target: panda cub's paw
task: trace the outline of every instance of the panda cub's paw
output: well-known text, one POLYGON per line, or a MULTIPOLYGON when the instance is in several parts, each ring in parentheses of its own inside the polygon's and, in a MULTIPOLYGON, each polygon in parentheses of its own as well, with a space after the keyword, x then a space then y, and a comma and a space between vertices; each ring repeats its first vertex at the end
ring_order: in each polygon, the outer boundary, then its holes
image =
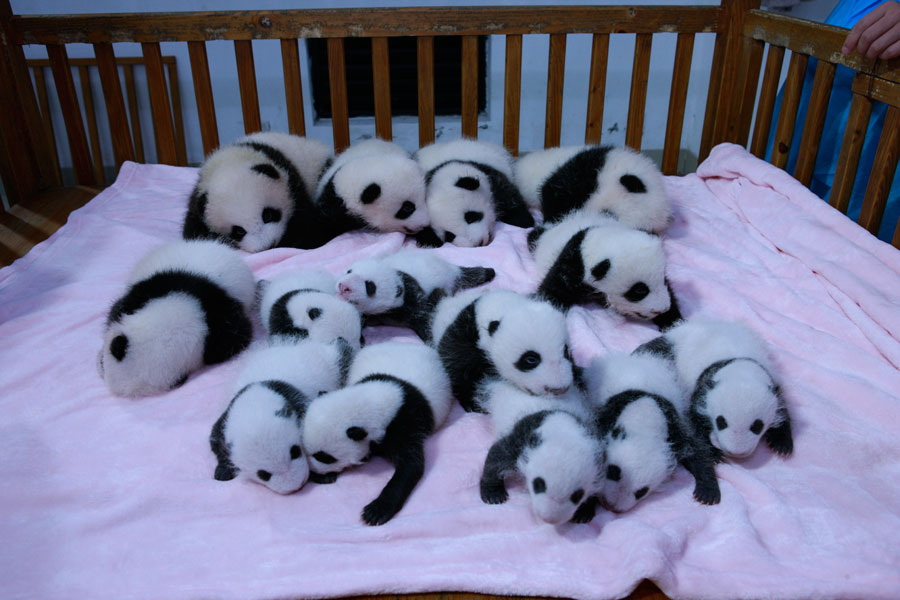
POLYGON ((398 506, 396 502, 380 497, 372 501, 363 509, 362 516, 362 520, 367 524, 373 526, 381 525, 387 523, 402 507, 402 503, 398 506))
POLYGON ((313 472, 311 471, 309 475, 309 481, 318 484, 330 484, 335 482, 338 477, 338 473, 335 472, 322 474, 313 472))
POLYGON ((701 483, 698 481, 693 493, 694 499, 701 504, 710 505, 714 505, 719 503, 721 499, 721 493, 717 482, 714 478, 713 481, 701 483))
POLYGON ((493 484, 483 481, 482 481, 480 486, 481 498, 484 503, 489 504, 501 504, 506 502, 508 498, 508 493, 503 483, 501 482, 493 484))
POLYGON ((768 446, 777 454, 783 457, 789 456, 793 450, 793 440, 789 424, 786 422, 780 426, 771 428, 765 433, 765 440, 768 446))
POLYGON ((570 521, 572 523, 589 523, 594 517, 596 513, 596 509, 599 504, 599 499, 595 496, 590 496, 580 505, 573 516, 570 521))
POLYGON ((426 227, 416 234, 414 238, 418 247, 435 248, 443 245, 444 241, 439 238, 434 230, 430 227, 426 227))

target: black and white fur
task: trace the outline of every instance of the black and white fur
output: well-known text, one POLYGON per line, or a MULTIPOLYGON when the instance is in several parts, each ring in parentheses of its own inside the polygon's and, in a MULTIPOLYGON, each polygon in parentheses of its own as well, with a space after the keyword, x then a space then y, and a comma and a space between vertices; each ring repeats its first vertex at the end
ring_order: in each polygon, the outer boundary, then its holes
POLYGON ((567 309, 576 304, 595 302, 605 308, 611 308, 623 316, 644 320, 651 320, 663 329, 682 318, 665 275, 666 259, 662 243, 658 236, 624 226, 615 219, 577 210, 549 228, 538 227, 529 234, 529 242, 541 280, 537 293, 563 309, 567 309))
POLYGON ((781 388, 774 376, 775 372, 764 341, 751 329, 741 322, 704 319, 691 319, 641 347, 643 352, 653 352, 674 362, 680 379, 691 390, 690 409, 691 421, 703 440, 708 442, 717 459, 723 456, 741 458, 753 453, 762 438, 776 454, 786 456, 792 454, 793 442, 790 418, 781 388))
POLYGON ((278 132, 258 132, 239 139, 211 154, 200 169, 198 181, 190 197, 183 227, 183 238, 188 239, 217 239, 245 251, 257 252, 278 246, 284 247, 313 248, 320 246, 330 239, 323 227, 322 218, 312 199, 319 176, 331 157, 331 151, 323 144, 313 139, 278 132))
POLYGON ((421 245, 440 245, 445 242, 464 247, 484 246, 492 241, 495 222, 499 221, 525 228, 533 226, 534 221, 518 189, 513 182, 512 156, 502 146, 478 140, 462 138, 457 140, 435 143, 418 150, 416 158, 425 174, 427 186, 426 196, 430 225, 417 238, 421 245))
POLYGON ((488 378, 502 377, 519 388, 535 395, 564 394, 574 382, 573 364, 568 349, 568 334, 565 315, 547 302, 507 290, 473 291, 442 299, 437 306, 432 324, 433 340, 452 382, 454 395, 465 410, 485 412, 485 408, 478 406, 475 397, 477 386, 488 378))
POLYGON ((278 493, 287 494, 300 489, 310 476, 308 460, 302 450, 302 423, 308 405, 311 399, 340 387, 347 375, 353 351, 346 342, 340 340, 332 345, 309 341, 298 344, 281 344, 259 348, 248 354, 234 386, 234 394, 227 408, 213 426, 210 436, 210 446, 218 461, 213 478, 222 481, 229 481, 239 476, 267 487, 278 493))
POLYGON ((605 472, 603 447, 600 440, 593 432, 590 425, 590 412, 580 391, 574 386, 564 396, 533 396, 504 381, 498 380, 488 384, 482 391, 485 397, 481 404, 489 407, 496 438, 486 457, 480 485, 482 501, 492 504, 504 503, 508 497, 505 480, 516 473, 524 478, 534 514, 545 523, 558 524, 568 521, 587 522, 593 518, 596 507, 596 495, 600 490, 605 472))
POLYGON ((356 306, 367 318, 367 325, 380 322, 393 323, 412 328, 425 342, 431 341, 430 323, 436 300, 443 295, 482 285, 494 279, 495 270, 488 267, 461 267, 448 262, 430 252, 422 251, 402 251, 395 254, 380 258, 367 258, 354 262, 337 282, 337 292, 339 297, 356 306))
POLYGON ((308 339, 327 343, 343 338, 357 351, 363 343, 362 330, 362 316, 356 307, 335 295, 335 277, 323 270, 284 273, 270 280, 261 280, 258 285, 261 320, 270 339, 274 341, 296 341, 308 339))
POLYGON ((668 480, 679 462, 695 477, 694 499, 706 505, 720 502, 720 492, 714 469, 714 459, 694 437, 686 422, 687 402, 685 390, 678 382, 672 365, 665 359, 644 353, 632 354, 612 353, 600 359, 595 359, 585 372, 589 398, 596 404, 595 425, 606 446, 606 480, 602 494, 604 505, 617 512, 628 510, 668 480))
POLYGON ((430 224, 425 200, 425 184, 424 173, 406 150, 396 144, 379 139, 368 139, 351 146, 338 155, 320 179, 316 193, 316 204, 325 215, 333 235, 361 228, 384 232, 397 231, 413 235, 430 224))
POLYGON ((345 388, 320 396, 309 406, 303 428, 303 438, 312 471, 334 478, 345 468, 363 463, 371 456, 381 456, 393 464, 395 472, 378 497, 364 508, 361 519, 369 525, 380 525, 391 519, 403 506, 424 472, 424 440, 444 423, 450 410, 451 400, 449 380, 434 349, 418 343, 387 342, 366 347, 359 352, 352 363, 345 388))
POLYGON ((518 159, 515 164, 515 179, 528 206, 541 208, 545 223, 556 222, 570 212, 583 208, 595 213, 609 213, 627 226, 650 232, 660 232, 668 226, 672 213, 661 172, 649 158, 627 147, 595 146, 588 145, 551 148, 530 153, 518 159))
POLYGON ((110 391, 115 395, 133 397, 159 394, 181 385, 189 375, 203 366, 225 362, 248 346, 252 337, 252 325, 248 317, 254 294, 254 280, 251 272, 238 252, 218 242, 196 240, 170 243, 153 250, 142 259, 130 273, 127 292, 113 304, 107 318, 102 348, 98 356, 98 369, 110 391))

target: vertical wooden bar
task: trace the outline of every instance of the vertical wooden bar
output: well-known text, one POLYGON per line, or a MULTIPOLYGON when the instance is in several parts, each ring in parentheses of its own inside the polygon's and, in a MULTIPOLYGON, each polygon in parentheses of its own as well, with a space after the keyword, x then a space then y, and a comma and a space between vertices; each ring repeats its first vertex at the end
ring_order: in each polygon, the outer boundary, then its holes
POLYGON ((824 125, 826 112, 831 93, 831 89, 835 74, 835 64, 819 59, 817 66, 812 88, 806 120, 804 126, 795 173, 795 178, 808 187, 811 181, 824 125))
POLYGON ((52 119, 52 114, 49 107, 49 103, 43 67, 34 67, 33 70, 36 89, 44 127, 44 131, 48 144, 52 150, 54 160, 52 165, 53 169, 53 174, 52 185, 59 186, 62 184, 61 172, 52 119))
POLYGON ((176 143, 176 150, 177 164, 181 166, 187 166, 185 133, 184 131, 180 91, 180 86, 178 81, 177 66, 175 61, 167 64, 172 110, 176 143))
POLYGON ((345 59, 343 38, 329 38, 327 43, 329 70, 329 79, 332 114, 332 127, 335 152, 338 153, 350 145, 349 124, 345 67, 345 59))
POLYGON ((721 82, 717 93, 715 113, 715 126, 712 140, 713 144, 738 140, 741 128, 739 123, 746 73, 741 72, 741 66, 747 64, 747 59, 744 53, 743 23, 745 14, 751 9, 759 8, 761 0, 722 0, 722 10, 720 14, 719 29, 725 36, 722 59, 721 82))
POLYGON ((132 65, 126 64, 123 69, 125 80, 125 84, 131 122, 133 140, 137 161, 141 163, 145 162, 140 116, 135 85, 134 70, 132 65))
POLYGON ((609 34, 593 34, 587 106, 587 114, 585 134, 585 144, 599 144, 602 136, 603 111, 605 96, 606 77, 608 64, 609 34))
POLYGON ((390 141, 392 137, 389 58, 388 39, 384 37, 375 37, 371 39, 372 51, 374 104, 376 127, 376 136, 382 139, 390 141))
POLYGON ((188 45, 192 75, 204 151, 204 156, 207 156, 219 146, 216 116, 205 42, 199 41, 190 41, 188 45))
POLYGON ((235 40, 234 47, 236 60, 245 133, 249 134, 261 130, 260 114, 256 79, 251 40, 235 40))
POLYGON ((83 120, 75 89, 65 46, 57 44, 48 44, 46 48, 49 56, 69 142, 76 182, 83 185, 93 185, 97 182, 94 173, 83 120))
POLYGON ((751 152, 759 158, 764 159, 779 83, 779 79, 783 63, 785 47, 770 45, 768 52, 754 128, 754 132, 751 145, 751 152))
POLYGON ((117 171, 124 161, 135 159, 131 136, 128 127, 128 120, 117 67, 113 49, 111 43, 94 43, 94 50, 98 65, 98 70, 102 86, 113 146, 115 167, 117 171))
POLYGON ((753 112, 759 81, 762 59, 766 43, 754 39, 745 37, 743 41, 744 47, 744 60, 741 64, 740 72, 744 80, 744 83, 738 115, 738 127, 736 132, 737 138, 733 141, 742 146, 746 146, 749 136, 753 112))
POLYGON ((301 77, 301 72, 297 39, 282 39, 281 44, 285 91, 287 113, 290 134, 305 136, 305 124, 301 77))
POLYGON ((900 222, 899 220, 893 236, 892 241, 892 245, 896 248, 900 249, 900 222))
POLYGON ((635 51, 634 55, 626 137, 626 145, 640 152, 642 139, 647 88, 649 79, 649 67, 652 44, 652 34, 636 34, 635 51))
POLYGON ((462 110, 462 133, 463 137, 477 138, 478 84, 478 36, 462 36, 462 79, 461 84, 462 96, 461 100, 462 110))
POLYGON ((506 39, 505 66, 504 99, 503 145, 514 156, 518 156, 520 117, 522 61, 522 34, 507 34, 506 39))
POLYGON ((722 76, 724 47, 726 42, 726 35, 719 31, 716 36, 712 61, 710 71, 710 78, 708 86, 707 99, 704 120, 701 135, 701 141, 698 159, 701 163, 707 157, 712 147, 716 120, 716 108, 722 76))
POLYGON ((900 156, 900 107, 888 105, 887 110, 875 156, 858 223, 873 234, 877 236, 890 189, 900 156))
POLYGON ((545 135, 544 144, 545 148, 560 146, 564 75, 565 67, 566 34, 550 34, 547 88, 547 96, 545 118, 545 135))
POLYGON ((419 146, 424 146, 434 142, 435 138, 435 128, 434 79, 434 38, 430 36, 422 36, 417 38, 417 56, 418 116, 419 146))
POLYGON ((791 58, 787 79, 785 82, 781 108, 772 150, 771 161, 775 166, 784 169, 787 165, 802 88, 803 81, 808 61, 808 56, 793 51, 791 58))
POLYGON ((174 165, 177 163, 177 155, 168 95, 166 91, 165 75, 161 55, 159 43, 142 43, 142 47, 148 84, 158 163, 174 165))
POLYGON ((674 175, 677 171, 684 116, 693 50, 694 40, 694 34, 680 33, 677 38, 666 130, 662 163, 662 172, 667 175, 674 175))
POLYGON ((92 93, 88 68, 86 65, 78 66, 79 77, 81 88, 89 137, 92 153, 92 158, 95 181, 101 185, 105 185, 105 179, 103 175, 103 160, 92 93))
POLYGON ((829 199, 829 204, 844 214, 847 211, 852 190, 854 186, 860 157, 869 123, 872 107, 872 100, 860 94, 854 93, 843 138, 829 199))

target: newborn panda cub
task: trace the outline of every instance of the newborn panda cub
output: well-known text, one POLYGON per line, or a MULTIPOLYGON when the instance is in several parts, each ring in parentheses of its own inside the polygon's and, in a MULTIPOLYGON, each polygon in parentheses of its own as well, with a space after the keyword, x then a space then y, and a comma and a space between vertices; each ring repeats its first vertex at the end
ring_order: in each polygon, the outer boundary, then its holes
POLYGON ((718 461, 723 456, 741 458, 754 453, 760 439, 764 439, 775 453, 784 456, 792 454, 793 442, 789 413, 780 387, 773 377, 774 370, 764 341, 752 330, 742 323, 700 319, 692 319, 643 346, 644 351, 653 352, 674 362, 680 379, 692 392, 690 400, 690 418, 696 429, 718 461))
POLYGON ((145 256, 130 273, 127 292, 113 304, 107 317, 103 346, 98 355, 98 370, 110 391, 115 395, 133 397, 159 394, 183 384, 191 373, 206 365, 222 363, 240 352, 249 345, 252 337, 252 325, 247 315, 253 300, 254 282, 251 271, 236 251, 217 242, 196 240, 171 243, 155 249, 145 256))
POLYGON ((407 151, 396 144, 378 139, 368 139, 345 149, 334 161, 321 177, 316 194, 316 203, 328 221, 332 236, 348 231, 363 228, 384 232, 397 231, 415 235, 430 223, 425 202, 425 181, 423 172, 407 151))
POLYGON ((454 395, 466 411, 485 412, 485 408, 478 405, 475 396, 478 385, 489 378, 502 377, 520 389, 535 395, 560 395, 566 393, 574 382, 573 365, 568 348, 568 336, 565 315, 547 302, 506 290, 469 291, 441 300, 437 306, 432 324, 433 339, 451 381, 454 395))
POLYGON ((299 344, 283 344, 259 348, 247 356, 244 366, 234 385, 235 392, 227 408, 213 426, 210 436, 210 446, 217 459, 214 477, 220 481, 230 481, 238 476, 263 485, 278 493, 287 494, 300 489, 310 476, 308 460, 302 451, 301 426, 310 399, 342 386, 352 357, 352 348, 342 339, 333 344, 310 342, 299 344))
POLYGON ((589 397, 595 405, 595 426, 605 444, 607 465, 602 496, 603 504, 612 510, 623 513, 667 481, 680 462, 695 478, 694 499, 703 504, 717 504, 720 500, 720 492, 711 455, 692 436, 684 421, 687 406, 684 391, 678 383, 672 367, 666 360, 643 353, 630 355, 614 353, 594 361, 585 373, 589 397))
POLYGON ((355 306, 334 295, 335 279, 330 273, 320 270, 283 274, 270 280, 261 280, 257 287, 262 322, 270 339, 274 341, 296 341, 308 339, 327 343, 343 338, 357 351, 363 343, 362 330, 362 316, 355 306))
POLYGON ((530 395, 506 382, 497 380, 486 385, 482 392, 485 396, 481 403, 489 408, 496 438, 486 457, 480 484, 481 498, 485 503, 498 504, 508 500, 505 478, 519 473, 524 479, 535 515, 544 522, 558 524, 568 521, 588 522, 593 518, 596 508, 596 494, 600 489, 604 467, 604 454, 602 444, 589 427, 589 413, 580 392, 574 387, 562 397, 538 397, 530 395))
POLYGON ((320 396, 309 406, 303 427, 304 446, 311 458, 310 465, 313 471, 333 479, 345 468, 363 463, 371 456, 381 456, 393 464, 395 472, 378 497, 368 504, 362 512, 362 520, 369 525, 379 525, 387 522, 401 509, 424 473, 424 441, 446 421, 451 406, 450 385, 436 352, 430 347, 415 343, 387 342, 366 347, 359 352, 352 363, 345 388, 320 396))
POLYGON ((576 211, 549 228, 538 227, 531 231, 527 239, 542 279, 536 293, 563 309, 567 309, 576 304, 595 302, 606 308, 611 308, 623 316, 651 321, 663 330, 682 319, 674 296, 665 276, 666 261, 661 240, 657 236, 626 227, 612 218, 576 211))
POLYGON ((528 205, 542 210, 545 224, 559 220, 572 211, 584 208, 596 214, 609 213, 629 227, 649 232, 660 232, 668 226, 672 214, 662 175, 654 163, 647 157, 629 148, 591 145, 552 148, 530 153, 518 159, 515 165, 515 179, 528 205))
POLYGON ((512 157, 504 147, 486 142, 464 138, 447 142, 435 143, 418 150, 416 158, 424 172, 427 186, 425 197, 431 224, 416 237, 420 245, 438 246, 445 242, 464 247, 482 246, 491 243, 496 220, 520 227, 532 227, 534 221, 518 189, 513 183, 512 157))
POLYGON ((422 340, 427 342, 431 340, 430 321, 438 296, 478 286, 491 281, 495 275, 494 269, 485 267, 461 267, 448 262, 428 252, 420 251, 404 251, 382 258, 367 258, 355 262, 337 282, 337 292, 340 297, 357 307, 367 318, 367 324, 384 323, 393 323, 413 329, 422 340))
POLYGON ((183 227, 183 238, 188 239, 217 239, 247 252, 257 252, 277 246, 283 247, 316 248, 331 239, 322 228, 322 217, 312 198, 318 178, 331 156, 331 151, 321 142, 290 134, 271 132, 258 132, 242 138, 212 153, 201 167, 198 181, 190 197, 183 227))

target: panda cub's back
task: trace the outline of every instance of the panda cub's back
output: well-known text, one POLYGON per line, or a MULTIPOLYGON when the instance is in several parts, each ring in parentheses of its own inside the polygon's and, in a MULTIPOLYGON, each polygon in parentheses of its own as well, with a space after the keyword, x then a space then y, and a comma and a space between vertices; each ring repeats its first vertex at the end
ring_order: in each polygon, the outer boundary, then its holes
POLYGON ((386 263, 393 268, 411 275, 419 284, 427 296, 436 288, 450 286, 458 276, 461 268, 428 252, 420 251, 404 251, 390 256, 384 259, 386 263))
POLYGON ((772 371, 765 343, 754 331, 739 322, 695 318, 667 332, 666 336, 674 344, 675 360, 679 375, 684 382, 695 382, 706 368, 717 361, 739 357, 752 359, 758 362, 768 371, 772 371))
POLYGON ((337 389, 341 384, 341 364, 342 354, 338 344, 330 344, 308 341, 300 344, 283 344, 261 347, 248 354, 240 374, 236 380, 234 387, 235 392, 240 391, 244 386, 256 382, 272 380, 286 382, 299 390, 310 400, 323 393, 337 389))

